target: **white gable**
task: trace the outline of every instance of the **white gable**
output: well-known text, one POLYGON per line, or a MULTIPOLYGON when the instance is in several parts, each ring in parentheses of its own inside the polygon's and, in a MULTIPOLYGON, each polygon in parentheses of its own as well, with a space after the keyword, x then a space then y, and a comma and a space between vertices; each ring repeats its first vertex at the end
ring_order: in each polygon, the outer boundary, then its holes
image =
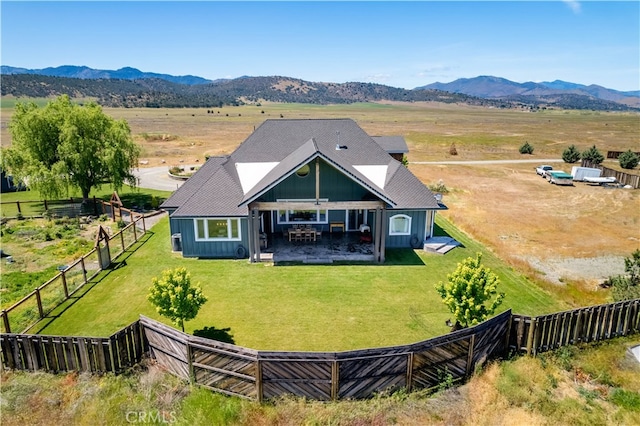
POLYGON ((355 165, 354 168, 361 173, 379 187, 379 188, 384 189, 386 178, 387 173, 388 165, 355 165))
POLYGON ((257 162, 255 163, 235 163, 236 169, 239 177, 243 192, 245 194, 252 188, 268 173, 276 166, 280 163, 276 162, 257 162))

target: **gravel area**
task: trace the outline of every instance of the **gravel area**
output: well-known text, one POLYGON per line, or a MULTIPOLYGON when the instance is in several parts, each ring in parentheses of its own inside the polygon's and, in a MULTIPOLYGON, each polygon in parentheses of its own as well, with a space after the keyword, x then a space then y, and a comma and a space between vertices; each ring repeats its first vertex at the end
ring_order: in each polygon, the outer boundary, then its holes
POLYGON ((553 283, 561 284, 563 279, 588 280, 593 280, 601 282, 611 276, 624 274, 625 265, 624 264, 625 256, 601 256, 589 258, 573 258, 547 259, 543 260, 532 257, 521 258, 526 261, 535 269, 541 272, 547 280, 553 283))

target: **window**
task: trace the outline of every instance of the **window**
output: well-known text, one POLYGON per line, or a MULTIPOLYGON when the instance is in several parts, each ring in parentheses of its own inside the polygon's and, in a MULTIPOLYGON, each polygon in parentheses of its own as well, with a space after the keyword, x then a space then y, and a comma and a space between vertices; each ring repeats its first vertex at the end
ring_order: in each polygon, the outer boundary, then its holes
POLYGON ((216 241, 238 241, 241 239, 240 232, 240 219, 236 218, 223 218, 221 219, 195 219, 194 221, 196 237, 196 241, 207 241, 211 240, 216 241))
MULTIPOLYGON (((288 210, 278 210, 277 221, 278 224, 301 223, 328 223, 327 214, 327 210, 323 209, 316 209, 294 210, 286 209, 288 210)), ((278 200, 278 202, 294 201, 313 202, 317 200, 313 199, 314 200, 278 200)), ((318 201, 327 201, 327 199, 321 199, 318 201)))
POLYGON ((309 175, 310 171, 310 166, 307 164, 305 164, 296 171, 297 176, 301 177, 305 177, 309 175))
POLYGON ((401 214, 390 217, 389 228, 389 235, 410 235, 411 225, 411 216, 401 214))

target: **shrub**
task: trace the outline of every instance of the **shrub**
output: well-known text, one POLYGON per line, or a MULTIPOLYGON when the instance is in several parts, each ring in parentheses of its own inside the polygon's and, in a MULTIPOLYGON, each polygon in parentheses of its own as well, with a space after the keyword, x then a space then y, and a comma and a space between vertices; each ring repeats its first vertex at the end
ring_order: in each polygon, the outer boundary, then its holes
POLYGON ((447 275, 448 282, 446 284, 441 282, 435 288, 456 320, 455 328, 473 326, 483 321, 493 314, 504 298, 504 293, 497 293, 497 287, 500 279, 488 268, 481 264, 482 254, 478 252, 476 258, 469 257, 458 264, 456 270, 452 273, 447 275))
POLYGON ((580 153, 575 146, 576 145, 571 144, 567 149, 563 151, 562 158, 565 163, 569 163, 571 164, 575 163, 580 160, 580 153))
POLYGON ((457 150, 455 144, 456 143, 452 143, 451 147, 450 145, 449 154, 453 156, 459 155, 458 154, 457 150))
POLYGON ((190 275, 185 268, 177 268, 163 271, 162 278, 153 278, 152 282, 153 284, 149 291, 148 300, 155 306, 158 313, 170 319, 176 326, 180 326, 184 333, 184 322, 195 318, 201 306, 207 301, 207 297, 203 294, 201 288, 197 285, 192 286, 190 275))
POLYGON ((527 142, 526 142, 519 148, 519 152, 522 154, 533 154, 534 149, 532 145, 527 142))
POLYGON ((629 150, 628 151, 621 153, 618 159, 620 166, 624 169, 632 169, 636 167, 639 163, 640 159, 637 154, 629 150))
POLYGON ((435 184, 428 185, 428 187, 432 192, 437 193, 445 194, 450 192, 449 191, 448 189, 445 185, 442 179, 441 179, 435 184))
POLYGON ((625 271, 627 275, 619 275, 611 277, 604 283, 604 287, 611 287, 611 294, 614 301, 630 300, 640 298, 640 249, 633 251, 631 256, 625 259, 625 271))
POLYGON ((595 164, 600 164, 604 161, 604 157, 598 150, 594 144, 593 146, 585 151, 581 154, 581 158, 595 164))

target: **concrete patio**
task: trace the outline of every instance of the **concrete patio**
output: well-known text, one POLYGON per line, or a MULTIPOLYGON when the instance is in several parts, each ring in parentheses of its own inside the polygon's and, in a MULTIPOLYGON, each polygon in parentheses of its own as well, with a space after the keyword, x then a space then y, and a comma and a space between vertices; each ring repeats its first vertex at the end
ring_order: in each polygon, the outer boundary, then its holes
POLYGON ((267 249, 261 249, 260 261, 279 263, 286 262, 299 262, 309 264, 329 264, 336 261, 353 262, 374 262, 374 244, 360 242, 360 232, 344 233, 340 232, 334 233, 324 232, 317 241, 299 242, 290 242, 281 235, 273 234, 268 240, 267 249))

